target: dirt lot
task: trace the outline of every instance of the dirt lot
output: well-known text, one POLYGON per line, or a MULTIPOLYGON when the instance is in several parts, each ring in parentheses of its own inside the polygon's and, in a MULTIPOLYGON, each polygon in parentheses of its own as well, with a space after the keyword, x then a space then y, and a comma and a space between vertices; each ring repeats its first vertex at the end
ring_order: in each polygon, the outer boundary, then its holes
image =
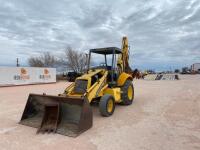
POLYGON ((56 84, 23 86, 0 88, 0 150, 36 150, 40 149, 57 150, 61 149, 72 150, 78 149, 83 150, 118 150, 122 149, 127 150, 200 150, 200 76, 196 75, 192 76, 188 75, 179 77, 182 79, 178 81, 152 81, 138 80, 134 81, 135 87, 135 100, 132 106, 117 106, 114 115, 108 118, 102 117, 100 115, 97 107, 93 107, 94 124, 92 128, 78 137, 76 138, 72 138, 56 134, 43 134, 36 135, 36 129, 18 124, 26 102, 29 93, 40 93, 45 92, 48 94, 60 94, 69 83, 60 82, 56 84))

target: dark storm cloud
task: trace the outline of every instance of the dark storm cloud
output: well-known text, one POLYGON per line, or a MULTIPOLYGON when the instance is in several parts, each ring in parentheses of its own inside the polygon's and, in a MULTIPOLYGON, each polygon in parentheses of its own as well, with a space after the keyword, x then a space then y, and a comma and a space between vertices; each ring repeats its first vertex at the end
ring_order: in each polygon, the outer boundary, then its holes
POLYGON ((8 1, 0 0, 0 64, 14 64, 16 57, 19 57, 22 63, 26 64, 27 58, 31 55, 37 55, 44 51, 50 51, 58 55, 69 45, 84 52, 88 49, 93 47, 116 46, 120 47, 122 35, 127 35, 129 39, 131 47, 131 60, 132 66, 146 68, 150 67, 155 68, 168 68, 171 66, 178 67, 199 61, 200 49, 200 0, 153 0, 149 1, 143 0, 138 0, 132 1, 128 0, 114 1, 96 1, 92 0, 78 1, 63 0, 55 1, 43 0, 39 1, 27 0, 6 0, 8 1))

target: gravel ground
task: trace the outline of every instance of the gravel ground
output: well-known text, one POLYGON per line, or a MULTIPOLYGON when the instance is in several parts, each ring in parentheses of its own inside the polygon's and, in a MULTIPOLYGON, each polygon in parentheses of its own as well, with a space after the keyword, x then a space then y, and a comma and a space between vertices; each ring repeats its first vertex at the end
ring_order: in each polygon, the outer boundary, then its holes
POLYGON ((93 107, 94 124, 92 128, 75 139, 57 134, 36 134, 36 129, 18 124, 22 114, 29 93, 40 93, 55 94, 62 93, 64 89, 69 83, 60 82, 55 84, 36 85, 0 88, 0 150, 37 150, 41 149, 56 150, 62 149, 70 150, 74 150, 78 149, 83 150, 118 150, 122 149, 127 150, 194 150, 200 150, 200 75, 188 75, 180 76, 181 80, 177 81, 152 81, 138 80, 134 81, 135 89, 135 99, 133 105, 129 106, 117 106, 115 112, 112 117, 101 117, 98 111, 98 107, 93 107))

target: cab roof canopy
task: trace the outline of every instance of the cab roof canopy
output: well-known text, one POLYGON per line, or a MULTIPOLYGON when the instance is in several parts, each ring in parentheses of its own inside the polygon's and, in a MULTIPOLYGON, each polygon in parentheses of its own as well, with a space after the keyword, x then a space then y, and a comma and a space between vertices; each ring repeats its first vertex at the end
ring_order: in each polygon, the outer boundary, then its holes
POLYGON ((122 52, 120 48, 114 47, 104 47, 106 48, 102 48, 90 49, 90 52, 100 54, 121 54, 122 52))

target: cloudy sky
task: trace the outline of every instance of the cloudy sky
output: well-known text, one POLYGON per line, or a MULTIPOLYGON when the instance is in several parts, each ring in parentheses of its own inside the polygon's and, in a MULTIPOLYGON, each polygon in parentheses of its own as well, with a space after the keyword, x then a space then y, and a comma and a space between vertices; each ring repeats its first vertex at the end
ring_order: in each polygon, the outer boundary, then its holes
POLYGON ((43 51, 50 51, 57 56, 61 55, 64 50, 68 45, 78 50, 86 52, 89 48, 112 46, 121 47, 121 39, 124 35, 128 36, 131 49, 131 66, 144 69, 148 68, 160 70, 177 68, 197 62, 200 62, 200 0, 75 0, 12 0, 0 0, 0 65, 15 65, 17 56, 20 60, 21 65, 27 65, 27 58, 31 56, 37 56, 43 51))

